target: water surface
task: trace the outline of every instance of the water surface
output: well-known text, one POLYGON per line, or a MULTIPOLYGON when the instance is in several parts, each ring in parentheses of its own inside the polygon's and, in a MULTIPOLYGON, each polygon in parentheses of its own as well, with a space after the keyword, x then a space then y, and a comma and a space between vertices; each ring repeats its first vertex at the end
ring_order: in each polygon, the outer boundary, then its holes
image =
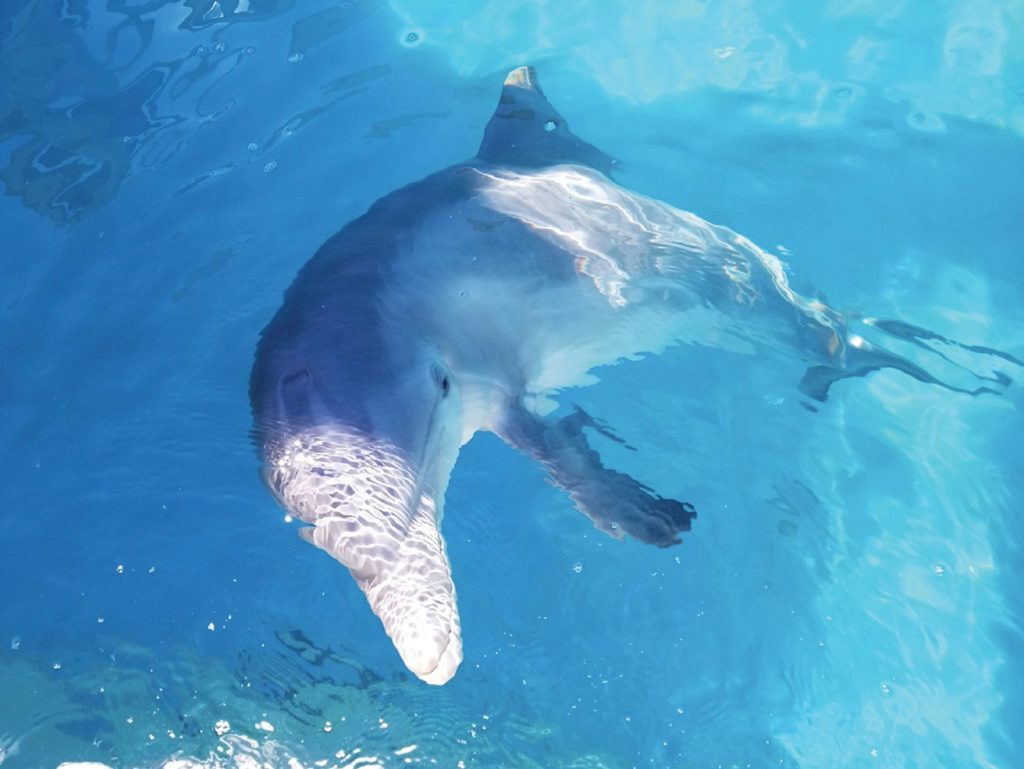
POLYGON ((598 371, 600 384, 562 395, 610 424, 637 451, 602 442, 605 462, 701 510, 683 546, 663 551, 605 538, 531 464, 488 436, 465 447, 449 492, 444 527, 459 593, 467 661, 449 686, 430 689, 408 675, 348 574, 297 538, 257 479, 246 387, 255 341, 296 271, 325 239, 387 191, 474 154, 508 68, 530 62, 574 131, 618 159, 618 182, 735 229, 788 262, 793 284, 848 312, 903 319, 959 340, 1024 356, 1020 244, 1024 235, 1024 6, 1019 2, 797 2, 550 3, 304 2, 244 0, 130 3, 69 0, 0 7, 0 361, 0 763, 7 769, 93 760, 114 767, 218 766, 813 767, 1014 767, 1024 713, 1020 497, 1024 475, 1020 382, 1001 396, 967 398, 889 372, 841 383, 816 414, 800 405, 800 365, 691 347, 598 371))

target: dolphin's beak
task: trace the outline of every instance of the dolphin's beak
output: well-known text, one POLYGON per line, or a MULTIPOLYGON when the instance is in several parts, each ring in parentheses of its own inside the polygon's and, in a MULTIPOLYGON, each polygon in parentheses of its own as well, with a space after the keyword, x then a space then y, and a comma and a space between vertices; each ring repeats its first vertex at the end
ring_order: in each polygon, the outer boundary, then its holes
POLYGON ((349 568, 407 667, 426 683, 441 685, 451 679, 462 660, 460 625, 450 565, 434 515, 432 500, 424 493, 419 508, 402 537, 396 538, 393 527, 368 525, 367 516, 360 516, 357 523, 345 516, 322 519, 313 527, 301 530, 304 538, 330 554, 349 568))
POLYGON ((400 451, 361 435, 302 435, 268 459, 263 477, 285 507, 311 526, 299 530, 302 536, 349 568, 407 667, 426 683, 440 685, 451 679, 462 660, 460 625, 450 565, 438 525, 436 506, 432 490, 421 484, 400 451))

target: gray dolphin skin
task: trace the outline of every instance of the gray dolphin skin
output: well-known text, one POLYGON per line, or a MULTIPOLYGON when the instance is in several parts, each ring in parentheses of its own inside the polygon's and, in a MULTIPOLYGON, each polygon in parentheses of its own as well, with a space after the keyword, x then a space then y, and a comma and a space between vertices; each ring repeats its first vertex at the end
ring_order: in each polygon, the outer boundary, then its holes
MULTIPOLYGON (((259 341, 249 388, 264 481, 280 504, 305 525, 299 534, 348 568, 409 669, 428 684, 444 684, 463 660, 460 623, 451 571, 440 529, 445 492, 461 446, 479 431, 490 431, 540 464, 595 526, 620 540, 628 536, 663 548, 677 543, 697 513, 692 505, 660 497, 631 477, 603 466, 583 428, 604 429, 581 410, 561 419, 550 417, 557 391, 593 381, 590 369, 688 342, 749 353, 763 347, 784 351, 811 364, 799 387, 808 398, 824 401, 833 381, 884 367, 896 368, 917 379, 971 394, 999 391, 1009 382, 1005 375, 970 374, 976 386, 955 386, 852 332, 841 313, 790 289, 780 261, 734 232, 620 187, 607 178, 615 162, 574 135, 544 96, 530 67, 510 72, 476 157, 389 194, 327 241, 299 273, 259 341)), ((997 351, 968 347, 907 324, 867 321, 867 328, 902 339, 961 369, 955 351, 1019 362, 997 351)))

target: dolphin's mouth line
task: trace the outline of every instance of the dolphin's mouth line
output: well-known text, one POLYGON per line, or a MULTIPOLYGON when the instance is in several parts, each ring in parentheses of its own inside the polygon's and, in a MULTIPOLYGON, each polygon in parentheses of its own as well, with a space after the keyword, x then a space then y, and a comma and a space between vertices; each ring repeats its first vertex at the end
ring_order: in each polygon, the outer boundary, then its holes
POLYGON ((427 421, 427 425, 423 441, 418 453, 416 466, 418 470, 413 493, 409 501, 410 508, 409 512, 410 522, 418 514, 421 500, 425 492, 436 492, 427 482, 427 478, 437 460, 436 453, 436 448, 440 440, 439 432, 444 428, 439 426, 444 422, 438 417, 442 402, 449 396, 439 390, 434 399, 427 421))

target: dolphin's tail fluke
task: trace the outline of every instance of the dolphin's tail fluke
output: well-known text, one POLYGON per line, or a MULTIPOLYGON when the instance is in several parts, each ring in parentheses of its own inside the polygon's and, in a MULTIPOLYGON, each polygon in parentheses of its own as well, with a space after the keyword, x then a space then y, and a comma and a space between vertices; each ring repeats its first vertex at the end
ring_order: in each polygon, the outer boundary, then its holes
POLYGON ((902 343, 907 342, 920 363, 892 352, 855 334, 848 334, 845 357, 842 365, 811 365, 800 382, 800 390, 813 399, 825 402, 831 385, 840 379, 858 377, 886 368, 898 370, 919 381, 940 386, 951 391, 971 395, 1002 394, 1013 380, 999 368, 1008 364, 1024 368, 1024 362, 1008 353, 984 346, 963 344, 934 332, 901 321, 867 318, 862 321, 864 325, 902 343))

